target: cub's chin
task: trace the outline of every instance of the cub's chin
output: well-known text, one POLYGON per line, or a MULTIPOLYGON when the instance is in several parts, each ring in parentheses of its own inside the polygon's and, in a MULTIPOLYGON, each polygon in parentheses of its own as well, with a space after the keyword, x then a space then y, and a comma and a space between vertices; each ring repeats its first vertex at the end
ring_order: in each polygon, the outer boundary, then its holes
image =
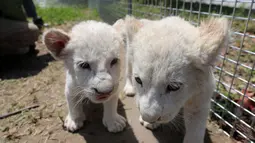
POLYGON ((161 120, 156 122, 156 123, 162 124, 166 124, 170 122, 172 120, 161 120))

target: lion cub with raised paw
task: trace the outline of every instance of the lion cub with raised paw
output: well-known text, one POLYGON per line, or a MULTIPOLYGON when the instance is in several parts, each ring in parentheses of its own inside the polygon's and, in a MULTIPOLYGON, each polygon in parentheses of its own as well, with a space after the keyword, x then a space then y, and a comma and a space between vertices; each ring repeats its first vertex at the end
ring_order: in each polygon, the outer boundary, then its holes
POLYGON ((215 87, 215 83, 212 68, 218 54, 221 49, 227 46, 229 37, 229 25, 227 20, 223 18, 213 18, 201 23, 200 27, 195 27, 186 21, 178 17, 168 17, 161 20, 155 21, 145 25, 139 23, 142 21, 133 17, 127 16, 125 20, 128 40, 129 61, 131 70, 130 77, 132 77, 132 87, 135 92, 136 102, 140 112, 140 122, 145 126, 152 129, 157 128, 160 124, 170 122, 178 113, 182 107, 184 110, 184 116, 186 132, 183 143, 204 143, 204 138, 207 118, 209 113, 211 99, 215 87))
POLYGON ((57 29, 51 29, 45 32, 43 36, 43 41, 48 49, 55 58, 63 61, 66 69, 66 80, 65 93, 68 105, 68 115, 65 120, 64 126, 71 132, 75 131, 83 126, 86 117, 83 111, 83 107, 82 100, 88 99, 94 103, 103 103, 104 110, 103 117, 103 123, 109 132, 120 132, 126 127, 126 119, 117 113, 118 93, 120 74, 120 65, 122 60, 120 52, 124 47, 123 38, 116 28, 116 24, 112 26, 101 22, 91 21, 81 22, 73 27, 70 33, 65 33, 64 31, 57 29))

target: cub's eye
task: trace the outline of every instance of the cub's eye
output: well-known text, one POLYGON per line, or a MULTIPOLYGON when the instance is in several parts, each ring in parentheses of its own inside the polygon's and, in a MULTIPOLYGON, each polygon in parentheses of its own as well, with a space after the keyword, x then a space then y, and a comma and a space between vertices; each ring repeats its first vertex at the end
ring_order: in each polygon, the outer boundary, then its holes
POLYGON ((166 89, 166 92, 176 91, 180 89, 180 85, 181 87, 182 83, 175 82, 170 84, 169 84, 166 89))
POLYGON ((110 65, 112 66, 114 65, 119 61, 117 60, 119 59, 115 58, 111 61, 110 65))
POLYGON ((85 62, 82 62, 78 63, 79 67, 83 69, 90 69, 90 67, 89 63, 85 62))
POLYGON ((135 77, 136 82, 141 85, 142 85, 142 82, 140 78, 139 77, 135 77))

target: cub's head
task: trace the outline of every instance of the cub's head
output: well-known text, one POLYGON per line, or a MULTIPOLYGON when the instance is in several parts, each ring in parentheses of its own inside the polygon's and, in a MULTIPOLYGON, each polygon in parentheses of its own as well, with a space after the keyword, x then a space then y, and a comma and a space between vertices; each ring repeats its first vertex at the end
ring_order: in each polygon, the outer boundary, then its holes
POLYGON ((83 95, 88 97, 91 101, 96 103, 100 103, 107 100, 113 94, 117 92, 120 75, 120 71, 121 57, 120 53, 123 48, 124 44, 121 35, 115 27, 101 22, 91 21, 82 22, 73 27, 70 33, 65 33, 64 31, 57 29, 51 29, 45 32, 43 36, 43 41, 53 57, 64 62, 66 69, 68 74, 67 79, 71 86, 73 86, 74 92, 84 93, 83 95))
POLYGON ((222 18, 218 19, 211 19, 202 23, 200 27, 195 27, 182 19, 175 17, 170 17, 142 26, 137 23, 141 22, 132 17, 126 17, 128 37, 129 37, 131 41, 130 48, 134 49, 132 54, 131 52, 131 62, 133 65, 132 82, 136 92, 136 101, 143 120, 149 122, 156 122, 163 123, 168 122, 173 119, 192 96, 203 92, 207 92, 209 97, 212 94, 214 85, 210 70, 211 65, 215 62, 217 54, 218 54, 221 48, 225 47, 228 40, 228 24, 227 20, 222 18))

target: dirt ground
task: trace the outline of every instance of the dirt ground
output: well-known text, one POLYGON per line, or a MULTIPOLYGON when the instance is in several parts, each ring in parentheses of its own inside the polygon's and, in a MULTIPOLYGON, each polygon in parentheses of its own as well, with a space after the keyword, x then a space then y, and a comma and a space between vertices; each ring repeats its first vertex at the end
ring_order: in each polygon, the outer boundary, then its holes
MULTIPOLYGON (((4 119, 0 119, 0 143, 10 142, 29 143, 72 143, 81 143, 85 142, 90 143, 99 143, 103 142, 120 143, 154 143, 158 142, 163 143, 181 143, 183 138, 183 132, 185 129, 181 127, 175 128, 169 125, 165 125, 154 131, 148 130, 141 126, 138 120, 139 114, 132 97, 125 97, 121 98, 118 110, 121 114, 127 118, 128 122, 128 126, 123 132, 115 134, 107 132, 101 123, 102 113, 102 109, 101 105, 97 105, 90 109, 91 116, 88 121, 82 129, 75 133, 69 133, 62 128, 63 121, 67 113, 64 92, 64 87, 65 75, 63 65, 60 61, 56 61, 53 59, 39 40, 37 44, 37 48, 40 52, 36 55, 32 55, 1 57, 0 60, 0 115, 33 105, 39 105, 39 107, 31 110, 25 111, 21 113, 4 119)), ((206 143, 232 143, 236 142, 226 136, 218 127, 214 122, 208 121, 207 130, 205 140, 206 143)), ((66 25, 61 27, 68 30, 71 25, 66 25)))

